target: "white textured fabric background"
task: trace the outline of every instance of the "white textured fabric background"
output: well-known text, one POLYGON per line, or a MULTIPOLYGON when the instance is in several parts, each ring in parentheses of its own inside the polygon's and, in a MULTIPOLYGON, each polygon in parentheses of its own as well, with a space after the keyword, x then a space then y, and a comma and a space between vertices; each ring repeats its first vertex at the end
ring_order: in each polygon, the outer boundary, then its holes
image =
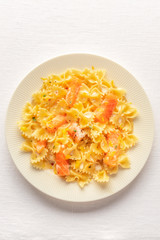
POLYGON ((24 240, 28 239, 39 240, 83 239, 132 240, 160 240, 160 147, 159 127, 160 117, 159 109, 160 103, 160 5, 159 0, 82 0, 41 0, 37 1, 29 0, 0 0, 0 64, 1 74, 0 109, 1 139, 0 164, 1 168, 0 181, 0 240, 20 239, 24 240), (74 204, 62 202, 48 197, 39 192, 26 182, 17 170, 13 163, 6 146, 4 125, 6 112, 9 101, 17 85, 29 71, 41 63, 57 55, 75 52, 83 52, 101 55, 117 62, 123 66, 136 77, 144 88, 152 104, 155 120, 155 137, 151 154, 143 170, 133 183, 126 189, 117 194, 113 197, 105 200, 86 204, 74 204))

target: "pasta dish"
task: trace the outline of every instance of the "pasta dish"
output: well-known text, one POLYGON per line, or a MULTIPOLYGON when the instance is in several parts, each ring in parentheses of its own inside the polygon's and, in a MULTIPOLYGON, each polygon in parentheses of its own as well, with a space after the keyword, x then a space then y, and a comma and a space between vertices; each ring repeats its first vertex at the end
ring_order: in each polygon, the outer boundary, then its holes
POLYGON ((57 175, 62 178, 67 182, 77 182, 81 188, 82 188, 92 180, 94 180, 100 183, 108 182, 111 175, 117 173, 119 168, 130 168, 130 162, 126 152, 137 143, 137 138, 133 133, 133 120, 138 114, 137 110, 126 98, 126 91, 116 86, 113 80, 108 79, 104 70, 95 69, 92 67, 91 69, 85 68, 84 70, 68 69, 65 73, 59 74, 53 74, 47 77, 42 78, 43 82, 41 89, 33 94, 31 102, 27 102, 22 112, 22 120, 18 122, 19 129, 25 140, 20 148, 24 151, 31 152, 31 165, 38 170, 50 169, 57 175))

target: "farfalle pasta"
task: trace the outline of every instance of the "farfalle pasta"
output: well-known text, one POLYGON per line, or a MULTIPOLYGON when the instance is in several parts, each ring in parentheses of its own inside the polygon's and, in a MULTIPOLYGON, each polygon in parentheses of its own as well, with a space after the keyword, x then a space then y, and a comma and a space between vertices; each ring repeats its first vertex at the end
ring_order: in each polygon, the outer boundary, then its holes
POLYGON ((133 121, 136 117, 138 113, 136 108, 126 99, 126 92, 123 88, 116 87, 114 81, 110 81, 105 78, 106 74, 104 70, 95 70, 93 66, 92 69, 87 69, 82 70, 70 69, 64 73, 58 75, 54 74, 42 79, 43 84, 40 90, 33 94, 31 103, 27 102, 22 112, 22 120, 18 122, 19 129, 25 140, 20 148, 24 151, 31 152, 31 165, 38 170, 50 169, 57 175, 62 178, 67 182, 77 182, 82 189, 87 184, 94 180, 100 183, 108 182, 111 175, 117 173, 119 168, 130 168, 130 162, 126 153, 128 149, 134 146, 137 142, 137 138, 133 133, 133 121))

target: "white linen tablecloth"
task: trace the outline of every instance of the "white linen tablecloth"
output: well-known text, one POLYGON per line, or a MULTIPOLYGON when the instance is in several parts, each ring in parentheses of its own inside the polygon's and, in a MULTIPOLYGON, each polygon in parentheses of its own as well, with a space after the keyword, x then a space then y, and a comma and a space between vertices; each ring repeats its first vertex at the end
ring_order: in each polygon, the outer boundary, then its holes
POLYGON ((133 240, 160 240, 160 139, 159 135, 160 129, 160 6, 160 0, 136 0, 132 1, 122 0, 41 0, 36 1, 30 0, 0 0, 0 67, 1 71, 0 82, 0 119, 1 129, 0 174, 0 240, 25 239, 40 240, 82 239, 133 240), (13 163, 6 144, 4 127, 7 107, 13 93, 18 84, 34 67, 55 56, 74 52, 80 52, 97 54, 108 58, 122 65, 137 78, 145 90, 150 100, 153 109, 155 121, 155 136, 152 150, 144 169, 130 186, 113 197, 105 200, 86 204, 75 204, 62 202, 48 197, 34 189, 20 174, 13 163))

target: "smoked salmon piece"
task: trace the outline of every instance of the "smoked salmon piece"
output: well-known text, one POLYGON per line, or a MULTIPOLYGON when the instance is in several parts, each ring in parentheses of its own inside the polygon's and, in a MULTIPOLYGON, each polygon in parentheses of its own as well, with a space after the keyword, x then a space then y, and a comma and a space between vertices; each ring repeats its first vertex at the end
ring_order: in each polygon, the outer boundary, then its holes
POLYGON ((107 134, 107 141, 109 146, 117 149, 118 147, 119 149, 120 132, 118 131, 114 131, 107 134))
POLYGON ((66 159, 64 154, 62 149, 61 151, 60 149, 60 152, 56 153, 55 159, 56 163, 56 167, 57 173, 59 176, 65 176, 70 174, 69 169, 69 160, 66 159))
POLYGON ((117 160, 119 155, 120 145, 119 147, 120 143, 119 144, 120 140, 120 132, 116 131, 114 131, 107 134, 107 141, 109 148, 109 150, 106 154, 103 160, 104 164, 105 164, 109 167, 112 168, 117 166, 117 160))
POLYGON ((72 81, 70 87, 69 86, 68 91, 66 97, 66 101, 69 107, 71 107, 75 104, 80 88, 81 84, 82 83, 77 81, 79 80, 74 80, 76 81, 72 81))
POLYGON ((51 122, 49 127, 47 127, 47 131, 50 133, 54 133, 58 128, 67 122, 66 117, 62 115, 59 115, 54 118, 53 119, 51 122))
POLYGON ((114 110, 117 104, 117 100, 116 96, 112 94, 108 94, 100 107, 95 110, 95 114, 96 118, 95 116, 96 121, 103 123, 107 122, 113 113, 114 110))
POLYGON ((41 153, 46 146, 47 145, 47 141, 45 140, 43 141, 39 141, 35 143, 35 147, 37 152, 40 153, 41 153))
POLYGON ((80 142, 81 140, 85 135, 85 133, 83 133, 80 127, 77 123, 72 123, 69 128, 68 132, 70 136, 74 139, 76 143, 80 142))
POLYGON ((109 167, 109 168, 113 168, 117 166, 117 154, 114 154, 114 156, 111 156, 108 154, 104 157, 103 162, 103 163, 109 167))

